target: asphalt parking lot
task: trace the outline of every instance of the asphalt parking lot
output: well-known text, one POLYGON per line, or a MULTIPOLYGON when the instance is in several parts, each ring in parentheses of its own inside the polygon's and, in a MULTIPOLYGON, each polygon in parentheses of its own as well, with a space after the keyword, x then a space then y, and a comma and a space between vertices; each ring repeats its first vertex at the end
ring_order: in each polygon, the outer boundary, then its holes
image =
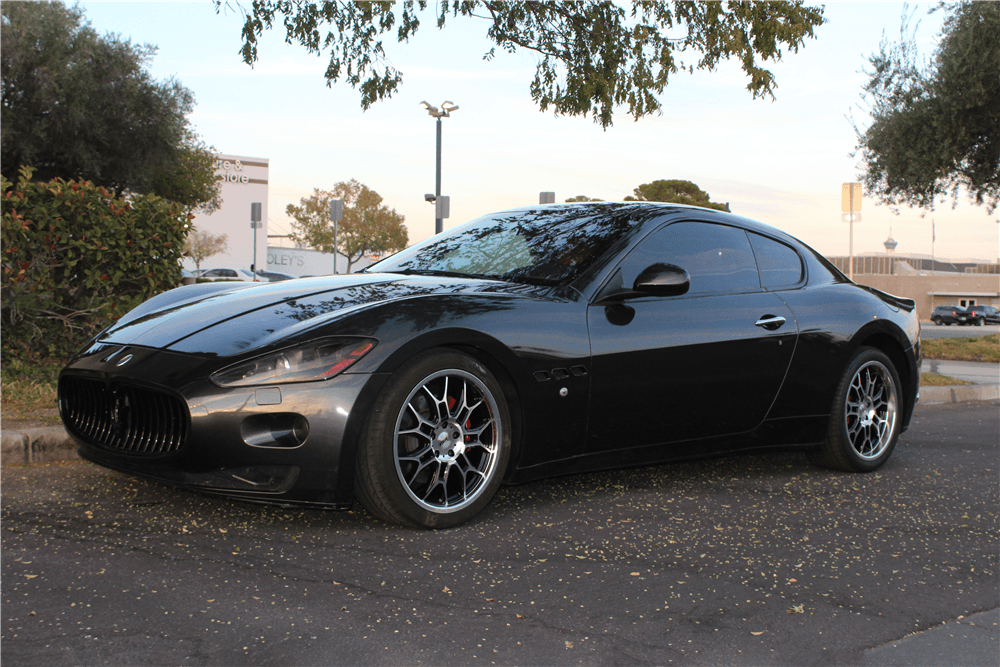
MULTIPOLYGON (((922 406, 889 463, 875 474, 855 475, 817 470, 799 453, 760 454, 571 477, 503 489, 485 513, 468 525, 442 532, 411 531, 375 521, 360 510, 348 513, 280 509, 209 498, 78 463, 2 468, 2 646, 5 665, 575 665, 809 665, 918 664, 893 661, 892 643, 935 626, 1000 606, 998 587, 1000 410, 994 402, 922 406)), ((959 649, 948 649, 951 665, 997 664, 959 649)))

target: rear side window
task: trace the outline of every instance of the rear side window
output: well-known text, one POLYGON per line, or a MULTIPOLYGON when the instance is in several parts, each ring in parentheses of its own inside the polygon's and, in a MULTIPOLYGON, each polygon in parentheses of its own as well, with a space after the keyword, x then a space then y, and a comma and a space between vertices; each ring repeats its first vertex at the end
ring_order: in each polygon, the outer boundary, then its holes
POLYGON ((743 230, 722 225, 693 222, 681 222, 669 225, 653 233, 633 250, 622 264, 623 283, 630 286, 641 271, 654 263, 666 263, 681 267, 689 273, 691 280, 688 295, 715 293, 740 293, 760 290, 760 283, 752 249, 743 230))
POLYGON ((760 274, 761 286, 767 289, 776 289, 793 286, 801 282, 803 275, 803 268, 801 260, 797 252, 787 245, 757 234, 748 233, 760 274))

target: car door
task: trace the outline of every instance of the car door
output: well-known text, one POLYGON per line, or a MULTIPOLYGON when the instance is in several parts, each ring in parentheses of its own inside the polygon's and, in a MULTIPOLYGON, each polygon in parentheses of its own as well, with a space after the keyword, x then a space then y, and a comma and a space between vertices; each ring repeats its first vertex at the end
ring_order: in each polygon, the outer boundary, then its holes
POLYGON ((592 352, 592 392, 587 451, 598 452, 674 443, 667 457, 703 454, 697 440, 749 431, 763 421, 782 383, 795 346, 797 327, 792 313, 778 296, 764 290, 747 233, 738 227, 697 222, 678 222, 662 227, 648 236, 621 261, 608 286, 604 287, 587 310, 592 352), (684 295, 667 297, 644 295, 618 299, 610 294, 631 285, 642 271, 655 264, 669 264, 688 271, 691 286, 684 295))

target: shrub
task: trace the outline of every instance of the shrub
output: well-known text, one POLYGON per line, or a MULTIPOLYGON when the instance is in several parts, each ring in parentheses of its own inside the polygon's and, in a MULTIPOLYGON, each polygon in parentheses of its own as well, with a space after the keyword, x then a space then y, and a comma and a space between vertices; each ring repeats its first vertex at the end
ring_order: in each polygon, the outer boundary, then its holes
POLYGON ((190 216, 181 206, 154 195, 130 195, 118 199, 105 189, 86 181, 31 181, 32 168, 23 167, 16 186, 4 178, 0 198, 2 214, 2 259, 0 263, 0 288, 2 292, 2 359, 34 360, 51 357, 66 357, 77 351, 86 341, 142 301, 180 283, 180 261, 185 237, 191 227, 190 216))

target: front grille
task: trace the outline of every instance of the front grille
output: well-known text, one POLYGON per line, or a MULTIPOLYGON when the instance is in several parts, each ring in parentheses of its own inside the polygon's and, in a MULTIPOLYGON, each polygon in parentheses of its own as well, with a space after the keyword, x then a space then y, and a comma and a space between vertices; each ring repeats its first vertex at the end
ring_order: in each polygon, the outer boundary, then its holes
POLYGON ((185 441, 189 420, 186 403, 173 396, 153 390, 126 385, 109 386, 100 380, 68 376, 60 379, 59 390, 62 417, 68 429, 87 441, 115 451, 132 454, 163 454, 177 451, 185 441))

